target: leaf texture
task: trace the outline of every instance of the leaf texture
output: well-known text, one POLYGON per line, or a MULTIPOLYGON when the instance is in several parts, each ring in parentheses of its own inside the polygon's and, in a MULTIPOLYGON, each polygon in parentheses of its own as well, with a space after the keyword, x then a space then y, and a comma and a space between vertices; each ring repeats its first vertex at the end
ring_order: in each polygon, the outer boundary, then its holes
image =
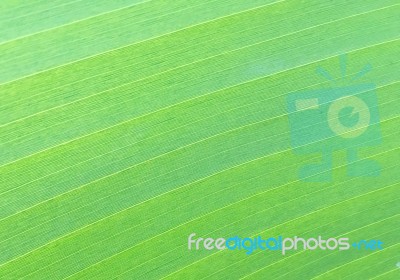
POLYGON ((397 0, 332 1, 270 0, 199 0, 42 1, 21 1, 5 0, 0 3, 0 182, 0 279, 347 279, 398 279, 400 207, 399 147, 400 5, 397 0), (338 56, 347 53, 346 79, 351 80, 368 63, 373 69, 359 80, 376 84, 382 141, 381 145, 359 148, 363 157, 376 160, 382 167, 380 177, 348 177, 345 151, 334 152, 333 182, 310 183, 299 180, 298 169, 305 164, 318 161, 322 155, 315 153, 295 154, 291 145, 286 97, 291 93, 330 87, 333 83, 316 74, 315 69, 322 66, 337 80, 341 75, 338 56), (193 232, 202 237, 250 236, 318 236, 384 240, 385 248, 379 251, 295 251, 285 256, 273 252, 255 251, 249 256, 240 251, 188 251, 186 238, 193 232))

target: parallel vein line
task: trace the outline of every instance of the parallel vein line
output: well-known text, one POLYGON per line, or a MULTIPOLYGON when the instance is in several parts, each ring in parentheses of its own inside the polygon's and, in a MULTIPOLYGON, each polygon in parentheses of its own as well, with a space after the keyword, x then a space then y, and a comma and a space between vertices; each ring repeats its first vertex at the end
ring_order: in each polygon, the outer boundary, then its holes
MULTIPOLYGON (((370 256, 376 254, 393 247, 399 245, 400 243, 396 243, 396 244, 383 248, 382 250, 376 251, 370 254, 353 260, 342 265, 336 267, 314 277, 311 280, 320 278, 321 277, 324 275, 329 274, 329 273, 341 268, 342 267, 349 265, 355 262, 361 261, 361 260, 370 256)), ((394 215, 394 217, 400 215, 400 214, 396 214, 398 215, 394 215)))
POLYGON ((166 36, 188 29, 205 24, 209 23, 229 17, 254 10, 281 2, 286 1, 284 0, 279 1, 251 8, 227 15, 215 18, 211 20, 202 22, 195 24, 176 30, 162 34, 162 35, 150 38, 140 41, 119 47, 99 53, 80 59, 63 64, 40 71, 12 80, 0 84, 0 86, 11 83, 33 76, 52 70, 60 68, 81 61, 99 56, 108 53, 121 49, 145 42, 160 38, 166 36))
MULTIPOLYGON (((174 71, 178 69, 182 68, 202 62, 221 56, 231 53, 246 49, 254 46, 279 39, 299 33, 311 29, 348 19, 354 17, 366 14, 375 12, 379 10, 386 9, 392 7, 391 6, 385 7, 357 14, 326 22, 302 29, 269 39, 260 41, 256 43, 251 44, 238 48, 223 52, 201 59, 185 64, 175 67, 169 69, 164 71, 158 72, 142 78, 123 84, 117 86, 73 101, 41 111, 25 117, 0 125, 0 128, 8 125, 40 114, 46 112, 50 111, 54 109, 61 108, 78 102, 116 89, 122 87, 146 80, 160 75, 174 71)), ((113 73, 130 66, 124 66, 126 67, 119 68, 115 70, 102 73, 103 74, 113 73)), ((94 75, 84 79, 79 81, 79 82, 90 79, 99 75, 94 75)), ((38 95, 40 95, 40 93, 29 97, 29 99, 38 95)))
MULTIPOLYGON (((181 245, 177 247, 153 258, 146 261, 118 275, 117 277, 138 268, 139 267, 160 257, 166 255, 171 252, 178 249, 185 245, 181 245)), ((352 214, 349 216, 356 216, 369 210, 375 207, 377 207, 377 205, 370 207, 352 214)), ((315 228, 308 230, 302 233, 305 234, 310 232, 313 230, 318 229, 325 226, 334 223, 332 222, 328 222, 315 228)), ((215 274, 219 273, 219 272, 228 268, 234 265, 233 263, 232 265, 225 267, 222 269, 215 272, 207 277, 201 278, 204 279, 208 278, 215 274)), ((217 231, 221 229, 222 228, 218 228, 218 229, 206 233, 206 235, 210 235, 210 236, 217 231)), ((382 206, 392 202, 399 200, 397 199, 391 201, 383 203, 382 206)), ((236 220, 236 221, 227 225, 227 226, 241 221, 245 219, 239 219, 241 220, 236 220)), ((337 222, 343 220, 341 219, 337 219, 333 222, 337 222)), ((279 224, 282 225, 291 221, 291 220, 279 224)), ((274 205, 277 206, 282 204, 277 204, 279 205, 274 205)), ((253 215, 260 213, 258 212, 253 215)), ((327 188, 323 189, 326 190, 327 188)), ((237 264, 238 262, 234 263, 237 264)), ((117 278, 112 278, 115 279, 117 278)))
MULTIPOLYGON (((338 202, 318 209, 295 218, 278 224, 273 227, 268 229, 269 230, 276 228, 287 223, 302 219, 303 218, 325 210, 351 200, 356 199, 375 192, 378 192, 387 188, 389 188, 399 183, 395 183, 366 193, 344 200, 338 202)), ((199 262, 204 260, 214 255, 218 254, 223 251, 218 251, 216 252, 211 254, 192 263, 183 267, 180 269, 163 277, 162 279, 164 279, 183 270, 192 265, 199 262)), ((350 179, 335 185, 340 185, 352 180, 354 179, 350 179)), ((260 232, 252 236, 260 235, 266 231, 267 230, 264 230, 260 232)), ((260 253, 262 252, 260 252, 253 254, 255 255, 260 253)), ((273 265, 275 263, 273 263, 269 265, 273 265)), ((293 255, 288 257, 288 258, 293 256, 293 255)))
MULTIPOLYGON (((156 156, 141 162, 135 164, 107 175, 99 178, 88 183, 82 185, 40 202, 17 212, 1 219, 0 220, 1 221, 8 219, 14 216, 46 203, 49 201, 53 201, 67 194, 74 192, 98 182, 117 175, 131 169, 141 165, 181 150, 217 137, 227 134, 231 132, 240 130, 250 126, 256 125, 260 123, 272 120, 278 118, 283 117, 280 115, 275 117, 251 123, 222 132, 199 140, 172 150, 156 156)), ((275 155, 283 153, 291 150, 291 148, 267 155, 266 157, 275 155)), ((386 119, 381 121, 380 124, 396 119, 400 116, 397 116, 392 118, 386 119)), ((186 167, 187 166, 183 166, 165 174, 163 174, 156 177, 160 177, 186 167)), ((223 153, 230 150, 236 149, 241 146, 249 144, 246 143, 221 152, 219 153, 223 153)), ((250 143, 262 141, 268 138, 273 137, 269 136, 258 140, 250 142, 250 143)), ((316 142, 320 142, 330 138, 334 138, 336 136, 332 136, 318 141, 316 142)), ((275 134, 274 136, 279 135, 285 135, 290 132, 285 132, 283 133, 275 134)), ((116 192, 119 193, 129 188, 126 188, 116 192)), ((303 146, 315 144, 316 143, 311 143, 303 146)), ((106 198, 104 197, 96 201, 98 201, 106 198)), ((84 205, 77 209, 87 206, 84 205)), ((216 156, 214 154, 209 157, 216 156)), ((203 160, 208 158, 204 158, 203 160)))
MULTIPOLYGON (((277 279, 280 279, 286 275, 294 272, 319 261, 320 260, 338 253, 337 251, 334 251, 313 261, 312 262, 295 269, 289 272, 278 277, 277 279)), ((400 214, 396 214, 394 215, 393 215, 384 219, 379 220, 375 222, 358 228, 347 233, 346 234, 354 232, 360 229, 364 229, 372 225, 383 222, 398 216, 400 214)), ((391 230, 378 235, 375 237, 377 238, 385 234, 393 232, 395 230, 391 230)), ((358 260, 359 259, 356 259, 350 262, 351 263, 358 260)), ((392 200, 391 202, 396 201, 399 199, 394 199, 396 200, 392 200)), ((342 235, 339 236, 343 236, 343 233, 342 235)))
MULTIPOLYGON (((359 231, 359 230, 367 228, 371 226, 372 225, 377 224, 390 219, 399 214, 397 214, 386 218, 382 219, 379 220, 369 224, 355 228, 350 231, 343 233, 335 237, 336 238, 355 232, 359 231)), ((290 256, 286 259, 282 259, 274 262, 267 266, 268 267, 263 267, 253 273, 257 273, 259 271, 266 269, 266 268, 274 265, 277 263, 279 263, 287 261, 287 259, 304 254, 305 252, 306 254, 306 250, 302 250, 290 256)), ((286 275, 292 272, 304 267, 305 266, 301 266, 301 267, 294 270, 292 270, 286 273, 281 275, 277 278, 275 279, 280 279, 286 275)), ((331 255, 336 252, 334 252, 329 254, 317 259, 317 260, 312 262, 312 263, 316 262, 321 259, 331 255)), ((219 272, 224 270, 228 267, 222 268, 219 272)), ((261 253, 263 252, 258 252, 253 255, 257 255, 261 253)), ((242 261, 243 260, 240 261, 235 263, 230 266, 232 266, 242 261)), ((246 274, 245 276, 240 279, 247 278, 246 274)), ((394 199, 396 200, 389 201, 392 202, 397 200, 399 199, 394 199)), ((307 231, 305 233, 313 231, 311 230, 307 231)), ((306 264, 310 266, 310 263, 306 264)), ((331 224, 333 223, 329 223, 327 224, 331 224)), ((210 277, 206 277, 204 278, 208 278, 210 277)), ((370 208, 366 209, 369 210, 370 208)), ((393 231, 388 231, 391 232, 393 231)))
MULTIPOLYGON (((157 196, 124 209, 117 212, 113 214, 96 221, 92 223, 67 234, 49 242, 43 245, 13 259, 6 262, 7 263, 0 264, 0 267, 5 265, 18 259, 31 253, 32 252, 44 247, 47 245, 60 240, 66 237, 76 233, 92 225, 102 221, 106 219, 119 214, 127 210, 147 202, 151 200, 167 194, 181 188, 186 187, 195 183, 203 181, 209 178, 225 172, 234 168, 240 167, 250 163, 261 159, 270 156, 267 155, 236 165, 215 173, 205 177, 199 179, 182 186, 161 194, 157 196)), ((296 180, 284 184, 279 186, 256 194, 236 202, 228 205, 222 208, 220 208, 208 214, 212 213, 231 206, 244 201, 251 198, 279 188, 299 181, 301 180, 296 180)), ((375 155, 383 154, 397 149, 399 148, 397 148, 377 154, 375 155)), ((342 167, 346 165, 343 165, 332 168, 337 169, 342 167)), ((143 243, 153 238, 151 238, 141 242, 143 243)), ((356 162, 363 160, 361 159, 356 162)), ((165 233, 169 231, 163 232, 165 233)))
MULTIPOLYGON (((193 221, 194 220, 192 220, 185 223, 171 229, 155 236, 140 243, 130 247, 113 255, 91 265, 82 270, 79 271, 65 278, 64 279, 64 280, 69 278, 82 272, 92 267, 117 256, 143 243, 153 239, 159 236, 176 229, 176 228, 193 221)), ((355 197, 350 198, 323 208, 310 212, 305 215, 300 217, 305 217, 316 212, 320 211, 335 205, 364 196, 378 191, 378 190, 382 190, 394 185, 399 184, 397 183, 381 188, 377 190, 371 191, 355 197)), ((219 211, 227 207, 229 207, 237 203, 232 203, 234 204, 229 204, 228 206, 217 209, 216 211, 219 211)), ((244 199, 238 202, 245 200, 246 200, 254 196, 250 196, 250 197, 244 199)), ((213 211, 204 216, 206 216, 209 214, 215 212, 213 211)), ((214 254, 217 254, 213 252, 210 256, 214 254)), ((257 195, 263 193, 262 191, 261 193, 255 195, 257 195)), ((194 219, 195 220, 198 218, 194 219)))
MULTIPOLYGON (((92 135, 103 132, 110 129, 124 124, 139 118, 147 116, 154 113, 162 111, 167 109, 202 97, 213 94, 213 93, 222 91, 228 89, 234 88, 244 84, 247 84, 270 76, 272 75, 266 75, 268 76, 261 77, 254 79, 241 83, 211 92, 182 101, 162 108, 140 116, 139 117, 135 117, 112 126, 90 133, 62 143, 39 151, 4 164, 0 166, 0 168, 14 163, 22 160, 39 154, 53 149, 60 146, 63 146, 76 141, 80 139, 85 138, 92 135)), ((336 55, 327 57, 288 69, 278 72, 274 73, 273 75, 285 72, 294 69, 300 68, 306 65, 308 65, 327 59, 335 57, 336 55)), ((356 52, 361 50, 399 40, 400 38, 395 39, 386 41, 353 50, 348 52, 349 53, 356 52)))

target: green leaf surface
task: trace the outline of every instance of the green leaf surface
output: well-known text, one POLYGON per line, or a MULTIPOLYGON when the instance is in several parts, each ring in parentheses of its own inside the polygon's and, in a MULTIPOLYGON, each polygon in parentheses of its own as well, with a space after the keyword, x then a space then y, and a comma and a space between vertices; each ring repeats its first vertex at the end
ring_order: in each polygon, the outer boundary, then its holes
MULTIPOLYGON (((33 1, 5 0, 0 3, 0 208, 0 279, 340 279, 400 279, 399 233, 400 219, 399 127, 400 77, 400 4, 398 0, 329 1, 311 0, 203 0, 33 1), (322 154, 313 152, 297 154, 292 146, 287 98, 289 94, 335 87, 343 82, 347 84, 370 83, 375 84, 380 122, 381 144, 372 146, 367 141, 358 144, 359 156, 379 162, 382 171, 378 177, 349 177, 345 148, 333 153, 333 180, 329 182, 306 182, 299 179, 298 171, 303 165, 320 161, 322 154), (349 237, 352 241, 378 239, 384 242, 384 250, 315 251, 293 250, 283 256, 280 252, 256 251, 249 255, 239 250, 188 250, 188 237, 193 232, 199 237, 259 236, 349 237), (332 82, 315 72, 321 66, 333 76, 332 82), (347 69, 341 69, 339 55, 347 54, 347 69), (365 65, 372 65, 371 71, 354 81, 365 65)), ((357 120, 349 110, 342 112, 350 127, 357 120)), ((324 119, 315 119, 315 125, 323 123, 324 119)))

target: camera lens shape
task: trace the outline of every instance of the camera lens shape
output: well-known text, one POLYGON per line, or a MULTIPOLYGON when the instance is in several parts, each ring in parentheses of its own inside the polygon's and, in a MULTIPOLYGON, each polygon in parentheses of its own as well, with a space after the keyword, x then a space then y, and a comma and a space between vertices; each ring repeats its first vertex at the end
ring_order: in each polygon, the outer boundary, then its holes
POLYGON ((354 138, 360 136, 367 129, 370 122, 370 112, 368 107, 366 103, 361 99, 355 96, 346 96, 333 101, 328 110, 327 114, 328 120, 328 124, 331 130, 337 135, 343 138, 354 138), (346 126, 341 123, 339 114, 342 109, 352 107, 351 116, 358 115, 358 121, 354 125, 350 126, 346 126))

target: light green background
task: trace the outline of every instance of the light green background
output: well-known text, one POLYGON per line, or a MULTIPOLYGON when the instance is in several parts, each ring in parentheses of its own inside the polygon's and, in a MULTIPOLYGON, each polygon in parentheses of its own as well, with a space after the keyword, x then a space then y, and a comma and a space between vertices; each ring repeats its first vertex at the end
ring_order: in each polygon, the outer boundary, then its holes
POLYGON ((217 0, 87 1, 3 0, 0 7, 0 279, 187 279, 343 279, 399 279, 399 196, 400 192, 399 151, 400 4, 398 0, 319 1, 217 0), (332 86, 329 82, 315 74, 316 66, 322 66, 336 77, 340 76, 338 55, 348 53, 348 79, 369 62, 374 69, 359 81, 376 84, 383 141, 381 145, 361 150, 361 155, 377 160, 382 165, 382 176, 374 178, 347 178, 344 152, 334 153, 333 183, 306 183, 298 181, 297 170, 302 164, 318 161, 319 154, 295 155, 291 149, 286 102, 287 93, 332 86), (187 236, 193 232, 202 237, 244 236, 301 236, 348 237, 352 240, 379 239, 384 242, 384 251, 293 251, 284 256, 277 252, 255 252, 249 256, 242 251, 187 251, 187 236))

